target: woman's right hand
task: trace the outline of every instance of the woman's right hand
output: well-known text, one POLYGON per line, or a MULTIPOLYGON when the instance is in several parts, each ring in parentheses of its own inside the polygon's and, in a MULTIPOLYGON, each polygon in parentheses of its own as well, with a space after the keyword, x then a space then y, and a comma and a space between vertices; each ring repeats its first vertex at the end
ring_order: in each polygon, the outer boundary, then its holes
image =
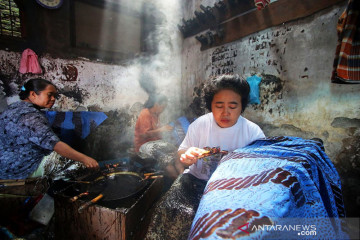
POLYGON ((180 157, 180 162, 181 162, 187 166, 189 166, 196 163, 199 157, 203 154, 204 150, 196 147, 191 147, 184 152, 186 153, 181 154, 180 157))

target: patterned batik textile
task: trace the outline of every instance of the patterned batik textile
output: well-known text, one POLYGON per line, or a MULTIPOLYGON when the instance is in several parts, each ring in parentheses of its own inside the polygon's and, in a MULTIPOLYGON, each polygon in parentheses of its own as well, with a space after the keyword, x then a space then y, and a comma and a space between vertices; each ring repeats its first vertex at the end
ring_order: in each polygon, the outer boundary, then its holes
POLYGON ((188 239, 291 239, 342 239, 346 237, 341 227, 341 219, 345 214, 341 191, 341 185, 339 176, 334 166, 325 153, 320 142, 292 137, 280 137, 263 140, 258 140, 246 147, 238 149, 224 157, 208 182, 206 186, 193 222, 188 239))
POLYGON ((360 83, 360 17, 359 19, 360 11, 360 1, 356 0, 349 0, 348 6, 339 18, 337 28, 338 36, 338 40, 333 67, 333 71, 331 81, 337 83, 360 83))

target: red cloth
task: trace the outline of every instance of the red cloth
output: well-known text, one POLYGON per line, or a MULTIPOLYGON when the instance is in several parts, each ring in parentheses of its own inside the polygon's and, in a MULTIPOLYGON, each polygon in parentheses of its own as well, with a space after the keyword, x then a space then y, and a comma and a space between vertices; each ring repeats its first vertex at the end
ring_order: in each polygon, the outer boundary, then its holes
POLYGON ((270 0, 255 0, 255 4, 258 10, 260 10, 266 7, 270 2, 270 0))
POLYGON ((159 120, 158 116, 154 115, 150 113, 149 109, 145 108, 140 113, 135 126, 135 136, 134 143, 135 151, 138 152, 141 145, 147 142, 161 139, 161 138, 160 134, 155 134, 157 135, 150 137, 146 137, 142 135, 148 132, 148 131, 157 129, 158 128, 159 120))
POLYGON ((38 57, 33 50, 32 50, 28 48, 23 51, 21 59, 20 64, 19 72, 24 74, 25 73, 31 73, 38 74, 42 73, 42 70, 38 61, 38 57))

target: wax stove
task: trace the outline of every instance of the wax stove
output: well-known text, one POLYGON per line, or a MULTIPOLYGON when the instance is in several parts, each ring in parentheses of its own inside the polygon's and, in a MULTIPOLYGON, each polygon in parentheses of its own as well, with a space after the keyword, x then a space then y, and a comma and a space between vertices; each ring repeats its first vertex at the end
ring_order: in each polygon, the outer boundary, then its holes
POLYGON ((69 201, 73 196, 69 191, 65 190, 55 194, 55 239, 61 240, 65 239, 80 240, 95 240, 102 239, 117 240, 122 239, 126 240, 135 238, 134 236, 139 234, 143 230, 145 230, 146 224, 142 220, 147 212, 161 194, 163 186, 163 178, 157 178, 149 181, 146 187, 140 192, 132 196, 114 201, 100 201, 90 206, 79 213, 79 208, 91 199, 82 198, 74 202, 69 201))

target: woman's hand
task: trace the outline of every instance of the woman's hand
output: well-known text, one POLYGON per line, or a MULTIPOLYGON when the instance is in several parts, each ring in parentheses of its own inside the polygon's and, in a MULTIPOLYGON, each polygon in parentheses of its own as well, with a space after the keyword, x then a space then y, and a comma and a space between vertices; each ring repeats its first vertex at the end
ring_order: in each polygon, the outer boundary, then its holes
POLYGON ((98 169, 99 167, 99 166, 98 162, 94 159, 90 157, 86 156, 85 157, 82 162, 87 168, 94 169, 98 169))
POLYGON ((84 154, 77 151, 65 143, 61 141, 59 141, 54 147, 54 151, 58 153, 64 157, 72 159, 72 160, 80 162, 84 164, 87 168, 93 169, 97 169, 100 167, 99 166, 98 162, 94 159, 84 154))
POLYGON ((141 138, 146 138, 159 137, 159 133, 172 131, 173 129, 173 127, 169 125, 164 125, 166 126, 163 126, 159 128, 153 130, 149 130, 139 136, 143 137, 141 138))
POLYGON ((196 163, 199 157, 201 157, 201 156, 204 151, 205 150, 195 147, 191 147, 183 153, 179 152, 181 154, 180 157, 180 162, 187 166, 189 166, 196 163))
POLYGON ((169 125, 166 125, 159 128, 160 133, 161 132, 166 132, 174 130, 173 129, 173 127, 169 125))

